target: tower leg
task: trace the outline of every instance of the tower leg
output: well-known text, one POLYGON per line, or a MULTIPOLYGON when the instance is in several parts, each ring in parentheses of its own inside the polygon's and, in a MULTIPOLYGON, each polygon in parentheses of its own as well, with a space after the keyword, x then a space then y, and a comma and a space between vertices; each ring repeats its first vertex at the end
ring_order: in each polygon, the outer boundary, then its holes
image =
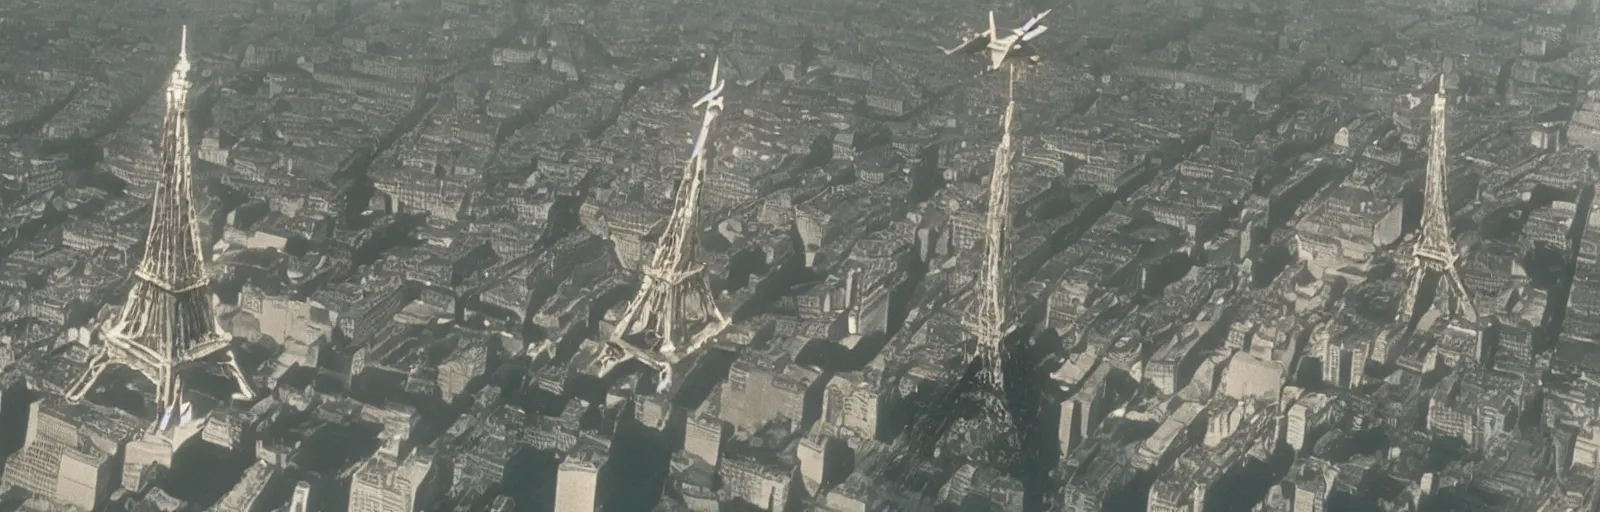
POLYGON ((158 415, 156 429, 163 431, 170 426, 175 426, 179 424, 184 406, 184 388, 179 368, 170 364, 158 367, 159 378, 155 379, 157 384, 157 393, 156 406, 158 415))
POLYGON ((224 350, 222 364, 225 373, 237 383, 238 390, 233 396, 234 400, 249 401, 254 399, 256 395, 253 389, 253 385, 246 374, 238 364, 233 350, 224 350))
POLYGON ((1458 309, 1466 320, 1475 323, 1477 320, 1477 313, 1475 307, 1464 283, 1460 276, 1459 272, 1451 265, 1446 268, 1445 274, 1450 283, 1454 297, 1458 305, 1458 309))
POLYGON ((705 326, 690 339, 688 348, 682 352, 686 355, 699 353, 708 341, 725 331, 731 323, 716 304, 715 297, 708 286, 702 284, 698 284, 686 291, 695 295, 706 322, 705 326))
POLYGON ((672 366, 668 364, 662 364, 658 370, 656 389, 656 394, 665 394, 672 389, 674 376, 672 366))
POLYGON ((668 393, 674 384, 674 366, 682 360, 697 355, 708 341, 725 330, 730 322, 717 306, 708 286, 701 282, 688 281, 681 279, 665 280, 647 275, 639 293, 620 318, 601 356, 590 366, 591 372, 603 377, 617 364, 630 359, 640 361, 658 372, 657 393, 668 393), (650 349, 635 349, 624 337, 640 335, 654 341, 650 349), (692 322, 705 321, 705 326, 691 336, 681 336, 677 333, 689 331, 688 327, 680 324, 680 319, 692 322), (701 316, 696 317, 684 310, 700 312, 701 316), (602 368, 599 372, 593 372, 596 367, 602 368))
POLYGON ((693 337, 688 348, 683 354, 698 354, 708 341, 724 331, 729 325, 724 319, 707 325, 698 333, 693 337))
POLYGON ((716 297, 708 288, 705 293, 706 299, 706 303, 705 308, 708 312, 710 317, 714 320, 715 324, 726 327, 731 322, 717 305, 715 301, 716 297))
POLYGON ((80 375, 68 389, 65 397, 69 401, 75 403, 80 401, 94 385, 102 373, 108 368, 112 361, 109 353, 104 347, 96 350, 84 372, 80 375))
POLYGON ((598 378, 603 379, 607 378, 618 365, 626 361, 629 357, 625 350, 616 345, 619 341, 608 341, 599 344, 598 353, 588 365, 586 372, 598 378))
POLYGON ((1409 327, 1414 318, 1419 294, 1422 288, 1423 281, 1428 272, 1428 266, 1420 259, 1414 262, 1412 272, 1413 272, 1412 279, 1407 292, 1403 297, 1403 301, 1400 311, 1400 318, 1409 327))

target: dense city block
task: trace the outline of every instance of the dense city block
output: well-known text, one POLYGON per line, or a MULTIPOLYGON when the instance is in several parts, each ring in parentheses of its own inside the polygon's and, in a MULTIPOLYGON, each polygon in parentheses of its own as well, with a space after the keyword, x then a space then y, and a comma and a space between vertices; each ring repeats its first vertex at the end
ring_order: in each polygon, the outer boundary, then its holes
POLYGON ((1066 512, 1600 511, 1600 111, 1600 0, 13 0, 0 3, 0 511, 435 512, 925 511, 1066 512))

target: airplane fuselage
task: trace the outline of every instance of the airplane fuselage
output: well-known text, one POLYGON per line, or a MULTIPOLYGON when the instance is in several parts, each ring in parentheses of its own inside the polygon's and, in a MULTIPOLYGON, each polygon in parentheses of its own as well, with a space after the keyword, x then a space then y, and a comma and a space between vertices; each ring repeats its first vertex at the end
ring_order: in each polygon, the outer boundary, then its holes
POLYGON ((991 60, 990 70, 997 70, 1012 56, 1011 53, 1016 50, 1020 50, 1023 46, 1018 42, 1020 35, 1013 35, 1004 38, 992 39, 987 47, 991 60))

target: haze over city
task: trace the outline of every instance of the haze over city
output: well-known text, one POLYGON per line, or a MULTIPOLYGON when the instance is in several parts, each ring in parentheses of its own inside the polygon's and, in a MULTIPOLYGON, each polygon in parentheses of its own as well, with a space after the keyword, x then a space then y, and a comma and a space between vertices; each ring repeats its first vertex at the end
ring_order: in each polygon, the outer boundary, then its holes
POLYGON ((1600 511, 1600 169, 1600 0, 265 0, 53 2, 10 0, 0 13, 0 511, 460 512, 1045 512, 1600 511))

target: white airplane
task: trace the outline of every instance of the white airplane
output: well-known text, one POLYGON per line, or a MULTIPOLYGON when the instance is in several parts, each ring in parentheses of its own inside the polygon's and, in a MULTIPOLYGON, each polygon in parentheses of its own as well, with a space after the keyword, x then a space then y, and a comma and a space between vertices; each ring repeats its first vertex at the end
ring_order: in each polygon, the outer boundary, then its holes
POLYGON ((720 57, 714 63, 713 69, 711 73, 710 84, 708 92, 697 100, 692 106, 697 108, 703 106, 720 108, 722 105, 722 93, 725 85, 724 81, 720 79, 719 73, 720 67, 720 57))
POLYGON ((1052 11, 1047 10, 1027 20, 1021 27, 1012 30, 1009 36, 999 37, 993 11, 989 12, 989 27, 987 31, 976 34, 954 48, 941 48, 946 55, 958 53, 975 53, 981 50, 988 50, 991 62, 988 70, 997 70, 1009 60, 1018 57, 1025 57, 1029 63, 1037 63, 1041 58, 1035 54, 1029 55, 1024 43, 1028 42, 1045 32, 1049 28, 1039 23, 1052 11))
POLYGON ((697 157, 701 155, 704 149, 707 134, 711 121, 724 106, 722 94, 726 83, 720 79, 720 57, 714 63, 708 92, 698 99, 692 106, 696 108, 705 107, 705 112, 701 128, 695 138, 692 155, 697 157))

